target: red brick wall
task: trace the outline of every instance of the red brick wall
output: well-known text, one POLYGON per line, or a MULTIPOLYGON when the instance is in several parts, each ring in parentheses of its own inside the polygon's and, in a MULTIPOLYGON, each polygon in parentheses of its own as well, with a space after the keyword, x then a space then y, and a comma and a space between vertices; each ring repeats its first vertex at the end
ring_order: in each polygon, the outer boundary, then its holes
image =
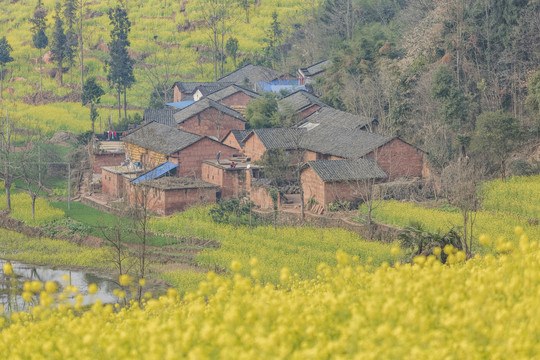
POLYGON ((201 168, 203 161, 216 159, 217 152, 221 151, 221 158, 229 158, 234 155, 238 154, 238 150, 229 147, 205 137, 199 141, 175 154, 169 159, 180 164, 176 175, 181 177, 188 176, 201 177, 201 168))
POLYGON ((216 188, 199 188, 197 189, 187 189, 171 190, 165 191, 163 197, 165 200, 165 206, 162 211, 162 214, 167 215, 180 211, 197 204, 207 204, 216 202, 216 188))
POLYGON ((331 203, 338 201, 352 201, 362 199, 362 194, 364 190, 368 184, 360 181, 358 182, 353 181, 351 182, 328 182, 324 184, 324 188, 325 198, 324 205, 326 206, 331 203))
POLYGON ((118 198, 122 196, 123 181, 123 177, 121 175, 108 171, 104 169, 102 172, 102 192, 118 198))
POLYGON ((314 104, 306 109, 305 109, 298 113, 298 119, 301 120, 313 113, 321 108, 319 105, 314 104))
POLYGON ((304 198, 306 202, 311 198, 315 199, 319 204, 324 205, 325 203, 325 193, 324 184, 321 179, 317 176, 315 172, 311 167, 307 167, 301 174, 301 181, 304 192, 304 198))
POLYGON ((234 197, 238 197, 243 192, 249 191, 249 184, 248 173, 250 170, 227 171, 223 169, 204 163, 202 165, 202 180, 220 186, 221 190, 221 195, 223 199, 234 197))
POLYGON ((254 98, 250 96, 241 91, 239 91, 227 97, 222 99, 220 102, 226 106, 229 107, 246 107, 247 103, 254 98))
POLYGON ((243 149, 242 148, 236 139, 235 135, 231 133, 221 142, 224 144, 232 147, 239 150, 240 153, 243 153, 243 149))
POLYGON ((248 157, 250 157, 252 161, 255 161, 260 160, 266 149, 262 142, 259 139, 256 134, 252 134, 246 142, 244 148, 244 154, 248 157))
POLYGON ((385 172, 388 176, 390 181, 400 177, 422 177, 424 170, 424 153, 420 150, 405 142, 396 138, 373 152, 366 155, 366 157, 373 158, 385 172))
POLYGON ((244 130, 246 123, 243 121, 223 113, 213 108, 209 108, 179 124, 179 129, 181 129, 193 133, 205 136, 212 136, 217 138, 221 141, 227 134, 231 130, 244 130), (219 137, 218 134, 218 122, 219 124, 219 137))
MULTIPOLYGON (((273 209, 273 202, 269 194, 269 189, 265 187, 253 186, 251 189, 250 198, 253 203, 261 208, 266 209, 273 209)), ((281 207, 280 200, 278 197, 278 208, 281 207)))
POLYGON ((104 154, 94 154, 92 159, 93 167, 93 173, 100 174, 102 173, 102 166, 119 166, 125 159, 125 153, 106 153, 104 154))
POLYGON ((173 92, 174 92, 173 97, 174 102, 178 102, 183 100, 184 94, 175 86, 174 85, 173 92))

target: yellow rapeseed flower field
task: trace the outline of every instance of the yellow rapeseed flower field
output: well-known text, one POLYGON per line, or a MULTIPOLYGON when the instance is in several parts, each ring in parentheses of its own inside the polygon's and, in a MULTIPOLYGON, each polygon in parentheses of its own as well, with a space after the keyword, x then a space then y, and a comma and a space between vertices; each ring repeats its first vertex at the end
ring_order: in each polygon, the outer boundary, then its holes
MULTIPOLYGON (((0 353, 4 358, 75 359, 120 359, 133 358, 156 359, 274 359, 278 358, 297 359, 519 359, 540 357, 540 305, 540 251, 537 237, 532 242, 519 230, 519 246, 498 255, 477 256, 469 261, 444 266, 433 256, 415 259, 414 264, 374 267, 360 264, 357 258, 340 251, 336 254, 337 266, 319 265, 315 279, 300 280, 286 268, 282 269, 279 283, 263 285, 257 278, 244 276, 237 272, 229 279, 209 273, 197 290, 180 298, 177 291, 172 290, 165 296, 122 308, 98 302, 85 312, 79 307, 62 302, 56 307, 46 302, 28 312, 0 318, 0 353)), ((247 267, 257 271, 260 260, 251 260, 249 265, 230 265, 240 271, 247 267)), ((40 286, 29 284, 29 297, 40 286)), ((55 296, 45 292, 49 300, 55 296)))

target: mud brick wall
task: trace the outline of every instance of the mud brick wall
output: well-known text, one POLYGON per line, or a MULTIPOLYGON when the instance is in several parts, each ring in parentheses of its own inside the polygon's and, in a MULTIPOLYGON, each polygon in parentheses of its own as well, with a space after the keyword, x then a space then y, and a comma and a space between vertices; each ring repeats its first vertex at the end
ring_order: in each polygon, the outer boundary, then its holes
POLYGON ((204 136, 212 136, 217 138, 221 141, 227 135, 230 130, 244 130, 246 125, 245 121, 233 117, 223 113, 213 108, 209 108, 187 119, 180 124, 178 128, 189 132, 204 136), (218 134, 218 126, 219 128, 219 137, 218 134))
POLYGON ((388 182, 400 177, 421 177, 425 171, 424 168, 425 164, 424 157, 424 153, 420 150, 409 144, 397 138, 396 138, 374 151, 366 155, 366 157, 374 159, 388 176, 388 182))
POLYGON ((100 174, 102 173, 102 167, 107 166, 119 166, 125 159, 125 153, 104 153, 102 154, 94 154, 92 159, 93 167, 93 173, 100 174))

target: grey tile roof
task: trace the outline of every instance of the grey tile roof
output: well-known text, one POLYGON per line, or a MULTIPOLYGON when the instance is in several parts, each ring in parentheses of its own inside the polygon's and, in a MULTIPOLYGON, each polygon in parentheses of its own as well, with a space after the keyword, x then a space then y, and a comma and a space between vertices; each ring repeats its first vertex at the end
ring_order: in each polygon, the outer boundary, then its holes
POLYGON ((373 159, 348 159, 346 160, 320 160, 307 162, 308 164, 315 172, 320 179, 325 182, 354 181, 358 181, 372 179, 383 179, 387 177, 386 174, 373 159))
POLYGON ((179 124, 191 117, 198 114, 203 111, 209 108, 213 108, 232 117, 236 118, 240 120, 245 121, 242 115, 238 112, 222 104, 208 98, 204 98, 198 101, 197 101, 176 113, 175 112, 174 117, 176 124, 179 124))
POLYGON ((234 71, 229 74, 224 76, 217 81, 220 82, 231 82, 237 85, 241 86, 245 85, 247 78, 247 83, 252 84, 265 81, 271 81, 279 78, 283 76, 287 76, 289 75, 266 67, 249 64, 245 66, 234 71))
POLYGON ((201 92, 206 91, 212 92, 218 90, 227 86, 231 85, 232 83, 223 82, 219 83, 215 82, 190 82, 181 81, 173 83, 173 87, 176 86, 182 93, 187 94, 191 94, 191 95, 195 93, 198 88, 201 92))
POLYGON ((304 76, 314 76, 320 73, 325 71, 329 66, 331 64, 331 60, 324 60, 310 66, 303 68, 300 69, 304 76))
POLYGON ((305 149, 325 154, 351 159, 359 158, 364 156, 383 145, 392 140, 393 138, 361 130, 353 130, 339 127, 319 125, 313 129, 307 131, 302 140, 302 147, 305 149))
POLYGON ((288 95, 284 97, 278 101, 278 106, 280 111, 284 111, 291 110, 295 112, 298 112, 314 104, 322 107, 326 105, 319 100, 316 96, 304 90, 300 90, 288 95))
POLYGON ((198 135, 170 127, 166 125, 155 122, 151 122, 141 126, 123 138, 124 142, 136 145, 157 152, 161 154, 170 155, 191 145, 203 138, 203 136, 198 135))
POLYGON ((167 176, 156 179, 141 181, 140 184, 163 190, 195 189, 202 188, 217 188, 220 186, 213 184, 209 183, 197 178, 181 177, 176 177, 167 176))
POLYGON ((230 85, 226 87, 218 90, 208 95, 208 98, 215 101, 221 101, 221 100, 238 92, 242 92, 247 95, 253 98, 258 98, 260 95, 257 93, 237 85, 230 85))
POLYGON ((323 107, 303 119, 299 126, 305 125, 307 128, 311 124, 331 125, 348 129, 363 129, 375 120, 335 109, 330 107, 323 107))
POLYGON ((303 134, 306 133, 306 129, 291 128, 268 128, 264 129, 255 129, 250 131, 242 141, 245 142, 249 136, 256 133, 257 136, 264 145, 266 149, 274 149, 279 148, 287 150, 288 149, 294 149, 301 145, 303 134))
POLYGON ((145 122, 149 123, 150 122, 155 122, 174 127, 178 126, 177 125, 174 119, 174 114, 181 110, 173 108, 168 108, 164 109, 145 109, 143 118, 145 122))

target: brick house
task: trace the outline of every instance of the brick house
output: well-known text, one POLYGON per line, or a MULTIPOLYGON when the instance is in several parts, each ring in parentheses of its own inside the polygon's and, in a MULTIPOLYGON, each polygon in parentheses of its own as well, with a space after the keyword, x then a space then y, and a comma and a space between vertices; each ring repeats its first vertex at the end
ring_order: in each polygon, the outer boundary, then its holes
POLYGON ((208 98, 204 98, 175 113, 174 118, 179 129, 196 134, 204 136, 212 136, 221 141, 230 130, 245 130, 246 121, 240 113, 222 104, 208 98))
POLYGON ((427 163, 427 157, 425 152, 397 137, 390 137, 359 130, 353 130, 337 127, 320 125, 308 131, 302 140, 302 146, 305 150, 304 161, 372 158, 388 176, 389 181, 402 177, 417 177, 421 178, 429 176, 429 169, 427 163), (337 139, 340 141, 334 141, 330 139, 337 139))
POLYGON ((306 200, 312 199, 325 208, 328 204, 340 201, 348 201, 352 202, 364 199, 370 185, 378 181, 382 181, 388 177, 373 159, 348 159, 346 160, 323 160, 309 161, 303 169, 301 176, 301 184, 304 191, 304 196, 306 200))
POLYGON ((244 115, 245 113, 246 107, 249 102, 260 97, 257 93, 249 90, 237 85, 231 85, 220 90, 216 91, 212 93, 207 96, 209 99, 220 103, 239 112, 244 115))
POLYGON ((290 153, 299 148, 304 133, 307 133, 306 129, 290 128, 270 128, 268 129, 257 129, 251 130, 248 134, 242 141, 244 144, 244 155, 251 158, 252 161, 260 160, 265 152, 270 149, 283 149, 290 153))
POLYGON ((231 130, 224 138, 222 141, 223 144, 230 146, 237 149, 243 153, 244 144, 243 139, 252 131, 250 130, 231 130))
POLYGON ((190 176, 201 177, 201 165, 203 161, 216 158, 216 154, 220 151, 222 158, 231 157, 238 154, 238 150, 229 146, 223 144, 211 138, 176 129, 159 123, 151 122, 153 123, 145 124, 123 138, 128 156, 133 163, 141 163, 145 168, 150 169, 162 164, 168 160, 179 165, 176 171, 178 177, 190 176))
POLYGON ((368 118, 353 114, 329 107, 325 106, 311 113, 307 116, 303 118, 297 126, 310 129, 320 125, 339 127, 354 130, 363 130, 371 132, 376 132, 378 123, 376 119, 368 118))
POLYGON ((145 109, 144 112, 143 119, 144 123, 148 123, 153 122, 160 123, 172 127, 176 127, 177 125, 174 119, 174 114, 181 110, 174 108, 166 108, 164 109, 145 109))
POLYGON ((262 66, 248 64, 224 76, 217 81, 220 83, 233 83, 236 85, 256 91, 258 83, 291 78, 291 75, 284 73, 262 66))
POLYGON ((92 146, 92 150, 91 163, 94 174, 102 174, 102 166, 111 166, 120 165, 124 161, 125 157, 124 143, 121 141, 100 141, 94 140, 92 146))
POLYGON ((102 176, 101 180, 102 188, 102 192, 116 198, 122 198, 125 193, 126 186, 128 186, 130 181, 134 179, 137 176, 143 171, 132 166, 110 166, 102 168, 102 176))
POLYGON ((189 82, 181 81, 173 83, 173 101, 177 102, 189 100, 193 100, 194 93, 198 90, 207 94, 208 94, 233 84, 225 81, 221 82, 189 82))
POLYGON ((327 70, 331 63, 331 60, 323 60, 304 68, 299 68, 296 73, 300 85, 305 85, 309 84, 313 82, 316 76, 321 74, 327 70))
POLYGON ((136 184, 130 183, 126 188, 126 195, 131 204, 145 205, 152 211, 162 215, 169 215, 175 212, 180 211, 192 206, 200 204, 208 204, 216 201, 216 193, 219 189, 217 185, 211 184, 195 178, 187 177, 171 177, 167 176, 162 178, 143 181, 136 184))
POLYGON ((278 107, 280 112, 285 113, 291 113, 296 115, 299 121, 303 120, 305 118, 320 109, 326 105, 319 100, 316 96, 304 90, 299 90, 288 95, 278 100, 278 107))
POLYGON ((238 159, 231 159, 233 160, 223 159, 219 161, 215 160, 207 160, 202 165, 202 180, 219 186, 221 190, 220 197, 224 199, 240 196, 242 193, 249 192, 251 183, 253 179, 258 179, 259 175, 260 166, 238 159))

